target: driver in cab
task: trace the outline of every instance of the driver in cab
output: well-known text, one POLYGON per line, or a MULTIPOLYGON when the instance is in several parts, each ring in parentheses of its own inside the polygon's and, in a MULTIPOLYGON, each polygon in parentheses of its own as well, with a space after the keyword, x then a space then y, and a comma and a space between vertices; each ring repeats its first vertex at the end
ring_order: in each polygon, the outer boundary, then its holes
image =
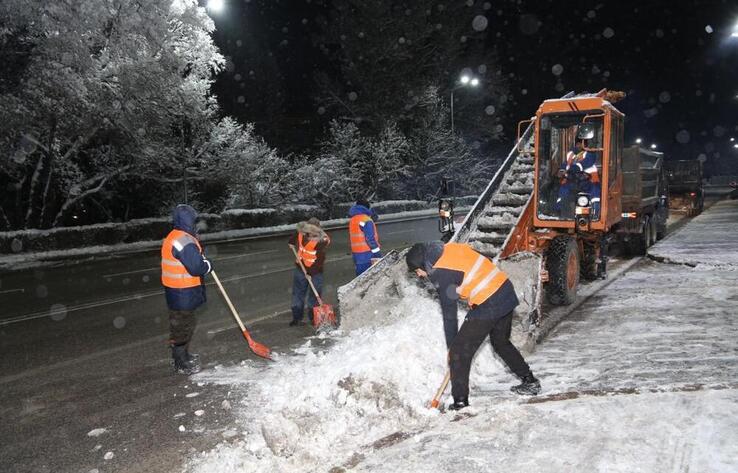
POLYGON ((571 150, 567 153, 566 160, 562 162, 557 174, 560 184, 555 209, 562 214, 569 211, 570 203, 577 193, 582 192, 588 194, 591 202, 593 218, 599 215, 600 203, 600 179, 596 164, 596 153, 586 150, 588 141, 595 137, 595 128, 590 124, 586 123, 579 126, 577 133, 577 139, 571 150))

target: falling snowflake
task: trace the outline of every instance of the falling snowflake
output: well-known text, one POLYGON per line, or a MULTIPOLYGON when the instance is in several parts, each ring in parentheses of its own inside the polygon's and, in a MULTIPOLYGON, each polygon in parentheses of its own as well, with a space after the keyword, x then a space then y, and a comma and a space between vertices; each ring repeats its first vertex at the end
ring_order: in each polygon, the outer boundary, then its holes
POLYGON ((485 2, 483 6, 484 9, 486 10, 490 10, 492 6, 490 2, 485 2))
POLYGON ((49 315, 52 320, 57 322, 61 321, 65 319, 67 315, 67 307, 62 304, 53 304, 50 308, 49 315))
POLYGON ((484 64, 482 64, 478 66, 477 70, 479 73, 480 74, 485 74, 487 71, 487 66, 484 64))
POLYGON ((474 5, 474 0, 467 0, 466 3, 466 5, 470 7, 474 5))
POLYGON ((713 135, 716 137, 722 137, 726 133, 726 129, 722 126, 718 125, 713 128, 713 135))
POLYGON ((44 285, 39 285, 38 287, 37 285, 35 292, 37 297, 40 298, 44 298, 48 296, 48 290, 46 286, 44 285))
POLYGON ((22 240, 18 239, 19 238, 14 238, 11 242, 11 251, 15 253, 18 253, 22 251, 23 247, 23 245, 22 240))
POLYGON ((317 112, 319 115, 323 115, 326 111, 326 110, 323 106, 319 106, 321 107, 318 107, 317 112))
POLYGON ((405 44, 406 40, 404 37, 400 37, 398 40, 399 43, 401 44, 405 44))
POLYGON ((238 96, 237 101, 237 103, 241 104, 245 103, 245 97, 241 95, 242 96, 238 96))
POLYGON ((591 19, 595 18, 596 16, 596 12, 593 10, 591 10, 587 12, 587 17, 591 19))
POLYGON ((608 39, 612 38, 615 34, 615 33, 613 29, 614 28, 608 27, 603 30, 602 36, 608 39))
POLYGON ((657 115, 658 113, 658 108, 654 107, 643 111, 644 116, 648 117, 646 118, 651 118, 657 115))
POLYGON ((540 23, 537 17, 531 14, 525 14, 520 17, 519 22, 519 28, 522 33, 528 35, 532 35, 536 33, 539 29, 540 23))
POLYGON ((126 323, 126 319, 122 316, 114 317, 113 324, 116 329, 121 329, 125 327, 126 323))
POLYGON ((467 37, 465 36, 461 36, 460 41, 461 43, 465 43, 467 41, 467 37))
POLYGON ((527 95, 528 91, 527 89, 522 89, 521 92, 522 95, 527 95))
POLYGON ((552 73, 556 76, 560 76, 563 72, 564 69, 562 65, 560 64, 555 64, 551 69, 552 73))
POLYGON ((494 114, 496 110, 494 106, 492 105, 487 105, 489 106, 485 107, 485 113, 488 115, 492 115, 494 114))
POLYGON ((668 91, 664 91, 659 94, 659 99, 658 97, 659 102, 663 103, 667 103, 670 102, 671 98, 671 96, 669 92, 668 91))
POLYGON ((708 34, 712 34, 714 30, 713 29, 711 25, 707 25, 705 26, 705 30, 708 34))
POLYGON ((676 135, 676 141, 681 144, 685 144, 689 143, 691 136, 690 138, 690 133, 686 130, 680 130, 676 135))
POLYGON ((351 101, 355 101, 358 97, 357 93, 352 91, 348 95, 348 99, 351 101))
POLYGON ((474 30, 479 32, 483 31, 487 28, 488 24, 488 21, 486 17, 482 15, 478 15, 473 19, 472 24, 472 26, 474 30))
POLYGON ((661 29, 657 29, 655 33, 657 38, 663 38, 664 36, 664 31, 661 29))

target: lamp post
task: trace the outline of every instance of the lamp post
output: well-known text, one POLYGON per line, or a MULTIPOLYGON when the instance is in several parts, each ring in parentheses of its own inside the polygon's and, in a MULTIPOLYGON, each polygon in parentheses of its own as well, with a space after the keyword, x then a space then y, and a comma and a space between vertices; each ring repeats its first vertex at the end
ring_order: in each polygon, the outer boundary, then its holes
POLYGON ((452 135, 455 131, 454 124, 454 92, 459 89, 466 86, 477 87, 479 84, 479 79, 471 77, 465 74, 460 77, 458 83, 451 89, 450 98, 451 127, 452 135))

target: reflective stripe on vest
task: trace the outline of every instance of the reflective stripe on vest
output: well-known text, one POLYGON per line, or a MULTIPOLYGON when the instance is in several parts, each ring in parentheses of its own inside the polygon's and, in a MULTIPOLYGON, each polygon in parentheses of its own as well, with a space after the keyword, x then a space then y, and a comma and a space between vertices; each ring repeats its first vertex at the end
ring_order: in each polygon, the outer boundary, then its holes
POLYGON ((379 237, 376 226, 368 215, 360 214, 361 215, 356 215, 350 219, 349 226, 350 248, 353 253, 360 253, 372 251, 366 240, 365 234, 362 230, 362 223, 366 224, 371 223, 374 227, 375 240, 379 243, 379 237))
POLYGON ((312 266, 317 260, 317 252, 316 248, 319 240, 308 240, 307 244, 303 245, 303 234, 298 232, 298 256, 302 261, 305 267, 308 268, 312 266))
POLYGON ((444 246, 443 253, 433 267, 460 271, 464 273, 463 280, 457 291, 461 298, 468 301, 469 305, 480 305, 497 292, 507 279, 507 275, 502 271, 490 260, 472 249, 469 245, 457 243, 449 243, 444 246))
POLYGON ((202 283, 201 277, 190 275, 183 264, 173 256, 173 250, 182 251, 186 245, 194 243, 200 252, 202 252, 202 248, 198 240, 191 235, 183 231, 174 229, 170 232, 163 242, 161 252, 161 267, 162 275, 161 279, 164 286, 170 288, 181 289, 200 286, 202 283))

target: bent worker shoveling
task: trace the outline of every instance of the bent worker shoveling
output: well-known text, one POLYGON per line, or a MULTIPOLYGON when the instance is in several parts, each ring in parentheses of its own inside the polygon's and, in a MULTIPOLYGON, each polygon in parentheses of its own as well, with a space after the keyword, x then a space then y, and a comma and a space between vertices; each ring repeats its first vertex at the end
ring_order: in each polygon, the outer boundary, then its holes
POLYGON ((511 281, 493 262, 475 251, 468 244, 432 242, 415 244, 406 255, 406 262, 409 270, 421 278, 429 278, 438 292, 443 315, 444 332, 448 349, 450 375, 446 378, 431 404, 436 408, 449 379, 452 386, 453 403, 448 406, 450 410, 459 410, 469 405, 469 376, 472 360, 485 338, 489 336, 493 350, 523 382, 510 388, 513 392, 523 395, 537 395, 540 391, 540 385, 520 353, 510 340, 513 312, 519 302, 511 281), (471 308, 459 329, 457 317, 459 299, 466 300, 471 308))

